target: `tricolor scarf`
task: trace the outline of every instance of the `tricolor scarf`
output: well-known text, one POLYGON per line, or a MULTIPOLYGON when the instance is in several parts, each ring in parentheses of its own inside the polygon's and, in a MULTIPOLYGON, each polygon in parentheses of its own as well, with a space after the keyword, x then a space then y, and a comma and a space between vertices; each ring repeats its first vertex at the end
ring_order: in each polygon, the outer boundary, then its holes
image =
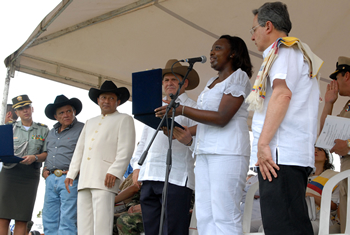
POLYGON ((304 58, 309 65, 309 70, 310 78, 317 76, 319 71, 323 64, 323 61, 313 53, 307 45, 301 42, 298 38, 292 37, 284 37, 282 38, 278 38, 274 43, 271 49, 268 54, 265 58, 260 68, 253 87, 252 91, 247 98, 245 102, 249 104, 248 110, 257 111, 261 112, 263 109, 263 105, 266 94, 266 87, 268 75, 273 63, 277 57, 279 48, 282 44, 288 47, 297 46, 303 54, 304 58))
MULTIPOLYGON (((321 196, 324 186, 331 177, 332 177, 339 173, 338 172, 331 170, 327 170, 323 172, 318 176, 308 183, 306 191, 307 193, 311 193, 318 196, 321 196)), ((333 188, 332 192, 333 191, 336 189, 337 185, 333 188)))
POLYGON ((345 109, 347 113, 350 109, 350 102, 347 103, 347 108, 345 109))

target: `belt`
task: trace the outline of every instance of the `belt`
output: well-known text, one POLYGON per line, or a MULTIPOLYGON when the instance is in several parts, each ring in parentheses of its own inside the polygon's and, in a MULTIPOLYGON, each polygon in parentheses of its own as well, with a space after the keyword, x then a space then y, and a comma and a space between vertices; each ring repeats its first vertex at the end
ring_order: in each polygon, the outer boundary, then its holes
POLYGON ((52 174, 53 174, 58 177, 60 177, 64 174, 67 174, 68 170, 54 169, 56 170, 49 170, 49 175, 52 174))

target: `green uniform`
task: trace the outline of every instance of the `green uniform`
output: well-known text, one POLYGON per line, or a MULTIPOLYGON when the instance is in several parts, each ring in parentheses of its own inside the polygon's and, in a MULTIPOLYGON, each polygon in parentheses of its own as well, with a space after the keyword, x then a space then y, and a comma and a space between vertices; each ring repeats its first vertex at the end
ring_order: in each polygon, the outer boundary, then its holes
MULTIPOLYGON (((137 235, 144 231, 143 226, 142 218, 142 214, 141 212, 131 213, 125 212, 118 217, 114 217, 114 222, 113 235, 118 235, 116 234, 123 235, 137 235)), ((140 199, 140 191, 139 191, 132 197, 131 201, 127 204, 126 203, 126 207, 127 211, 130 207, 140 204, 139 197, 140 199)))
MULTIPOLYGON (((348 195, 347 194, 348 188, 348 184, 347 180, 344 180, 339 183, 339 193, 340 199, 339 208, 341 229, 341 233, 345 232, 347 203, 347 199, 348 195)), ((341 168, 340 171, 342 172, 347 170, 350 169, 350 155, 348 154, 349 155, 342 156, 340 160, 341 164, 341 168)), ((338 116, 346 118, 350 118, 350 99, 345 105, 344 107, 338 116)))
POLYGON ((32 126, 30 127, 28 131, 23 127, 21 121, 13 123, 14 129, 13 139, 14 143, 15 155, 21 157, 28 155, 39 154, 46 151, 46 138, 48 134, 49 130, 47 126, 43 124, 33 122, 32 126))
MULTIPOLYGON (((41 163, 35 162, 29 165, 19 164, 6 164, 0 173, 0 218, 9 219, 13 219, 21 221, 27 221, 31 220, 40 176, 40 169, 41 163)), ((22 125, 21 121, 12 124, 14 129, 14 133, 13 138, 14 142, 15 156, 22 157, 28 155, 39 154, 46 151, 46 137, 49 131, 48 126, 38 123, 33 123, 31 127, 27 130, 22 125)))
POLYGON ((143 226, 142 218, 142 214, 141 212, 138 212, 134 213, 127 213, 120 215, 120 216, 117 220, 117 227, 119 235, 138 235, 142 232, 144 231, 143 226))

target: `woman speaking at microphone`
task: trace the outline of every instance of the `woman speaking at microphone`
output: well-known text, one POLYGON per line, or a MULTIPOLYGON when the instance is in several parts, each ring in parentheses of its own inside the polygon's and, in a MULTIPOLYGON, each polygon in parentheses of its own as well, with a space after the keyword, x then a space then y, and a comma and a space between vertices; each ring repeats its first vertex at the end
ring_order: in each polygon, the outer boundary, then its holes
MULTIPOLYGON (((249 133, 247 124, 248 106, 244 101, 251 91, 251 86, 249 79, 252 75, 252 66, 246 45, 241 38, 224 35, 214 43, 210 52, 210 63, 212 68, 217 71, 218 75, 210 79, 196 101, 198 109, 180 105, 176 110, 176 115, 183 115, 199 123, 194 131, 186 127, 184 131, 176 126, 173 136, 184 144, 194 146, 194 152, 196 156, 195 179, 196 212, 198 229, 200 235, 206 234, 210 235, 227 234, 243 234, 240 207, 240 202, 249 163, 250 149, 249 133), (196 133, 196 140, 192 142, 191 134, 196 133)), ((165 106, 156 109, 156 117, 162 117, 165 113, 165 106)))

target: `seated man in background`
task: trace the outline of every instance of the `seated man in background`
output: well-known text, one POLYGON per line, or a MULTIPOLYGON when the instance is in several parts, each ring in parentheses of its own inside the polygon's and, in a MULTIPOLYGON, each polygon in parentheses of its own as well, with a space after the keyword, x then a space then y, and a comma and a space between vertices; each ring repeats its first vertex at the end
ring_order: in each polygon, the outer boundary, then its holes
POLYGON ((142 216, 140 202, 140 188, 138 184, 136 186, 132 181, 133 173, 131 173, 125 180, 120 187, 121 192, 115 197, 115 203, 124 202, 125 206, 125 211, 114 215, 114 220, 113 235, 137 235, 144 231, 143 226, 142 216))

